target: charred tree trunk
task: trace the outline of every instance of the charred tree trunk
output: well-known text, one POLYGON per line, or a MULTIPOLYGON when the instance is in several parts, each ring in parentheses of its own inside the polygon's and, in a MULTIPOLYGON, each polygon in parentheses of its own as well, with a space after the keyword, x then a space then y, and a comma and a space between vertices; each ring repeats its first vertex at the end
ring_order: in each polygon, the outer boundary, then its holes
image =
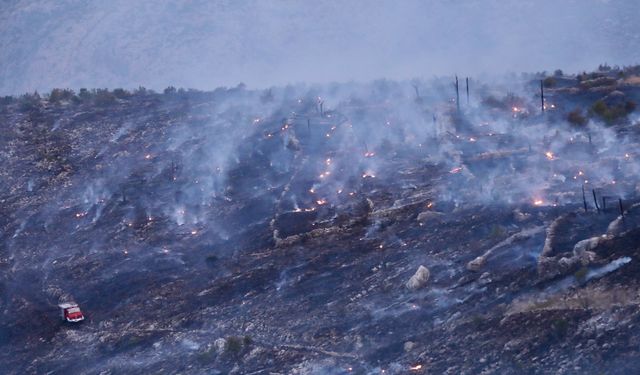
POLYGON ((469 87, 469 79, 470 78, 466 77, 466 93, 467 105, 468 107, 470 102, 469 87))
POLYGON ((455 81, 456 99, 457 111, 460 112, 459 87, 459 83, 457 75, 455 77, 455 81))
POLYGON ((584 185, 582 185, 582 196, 583 200, 584 210, 586 212, 588 211, 586 198, 585 194, 584 185))
POLYGON ((541 111, 543 112, 545 111, 544 104, 544 85, 543 80, 540 80, 540 86, 541 104, 541 111))
POLYGON ((620 197, 618 200, 619 202, 619 206, 620 214, 624 219, 624 212, 622 200, 620 197))

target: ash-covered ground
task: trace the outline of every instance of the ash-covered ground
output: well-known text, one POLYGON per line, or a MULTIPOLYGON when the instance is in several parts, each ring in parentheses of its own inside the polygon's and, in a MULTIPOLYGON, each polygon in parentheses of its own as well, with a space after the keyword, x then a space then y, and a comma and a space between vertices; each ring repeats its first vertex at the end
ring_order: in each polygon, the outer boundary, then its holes
POLYGON ((294 86, 254 92, 241 86, 207 92, 168 89, 162 95, 145 90, 54 91, 50 94, 0 99, 0 176, 0 360, 5 374, 64 373, 322 374, 631 373, 640 366, 640 273, 640 192, 639 133, 635 103, 640 100, 640 68, 602 68, 594 73, 512 76, 499 83, 482 82, 459 80, 459 100, 450 78, 405 82, 384 81, 318 86, 294 86), (87 319, 77 325, 60 321, 57 303, 72 300, 79 304, 87 319))

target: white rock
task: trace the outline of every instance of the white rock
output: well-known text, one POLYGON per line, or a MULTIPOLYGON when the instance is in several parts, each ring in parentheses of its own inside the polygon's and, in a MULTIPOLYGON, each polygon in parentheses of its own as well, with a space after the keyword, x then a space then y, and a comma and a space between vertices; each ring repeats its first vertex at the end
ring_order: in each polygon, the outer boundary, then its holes
POLYGON ((408 341, 404 343, 404 350, 405 352, 409 352, 415 347, 415 343, 410 341, 408 341))
POLYGON ((467 269, 471 271, 478 272, 484 265, 486 260, 484 256, 478 256, 478 257, 471 261, 467 263, 467 269))
POLYGON ((406 288, 413 290, 419 289, 425 286, 429 279, 430 275, 430 271, 424 266, 421 264, 416 272, 409 280, 406 284, 406 288))

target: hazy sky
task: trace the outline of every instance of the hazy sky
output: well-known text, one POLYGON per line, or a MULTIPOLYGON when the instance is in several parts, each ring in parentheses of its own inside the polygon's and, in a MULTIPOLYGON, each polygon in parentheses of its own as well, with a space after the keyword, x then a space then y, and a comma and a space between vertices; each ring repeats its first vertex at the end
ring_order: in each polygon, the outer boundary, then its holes
POLYGON ((393 0, 242 1, 172 0, 59 0, 0 0, 0 93, 20 93, 36 89, 43 91, 55 87, 136 87, 140 85, 160 89, 169 85, 207 89, 245 82, 250 88, 298 82, 315 82, 422 77, 458 73, 468 75, 506 71, 538 71, 559 68, 569 71, 595 68, 601 62, 620 65, 640 63, 640 27, 635 19, 640 13, 640 0, 393 0))

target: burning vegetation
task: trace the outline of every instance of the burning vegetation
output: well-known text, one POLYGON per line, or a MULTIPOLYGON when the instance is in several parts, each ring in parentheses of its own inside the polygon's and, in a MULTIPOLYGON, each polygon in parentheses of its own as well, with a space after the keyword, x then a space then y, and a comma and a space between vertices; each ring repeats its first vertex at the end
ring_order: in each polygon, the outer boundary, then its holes
POLYGON ((138 372, 279 373, 500 373, 629 371, 640 364, 634 328, 640 321, 632 289, 637 287, 640 173, 636 103, 640 95, 639 67, 611 68, 587 74, 532 74, 497 86, 459 78, 286 87, 254 92, 241 86, 206 92, 168 88, 161 94, 146 90, 54 90, 47 95, 31 94, 0 99, 2 173, 0 204, 0 293, 4 306, 0 334, 4 363, 15 373, 48 372, 138 372), (74 300, 87 316, 79 326, 65 325, 56 318, 58 303, 74 300), (96 360, 89 365, 81 360, 89 355, 96 360))

